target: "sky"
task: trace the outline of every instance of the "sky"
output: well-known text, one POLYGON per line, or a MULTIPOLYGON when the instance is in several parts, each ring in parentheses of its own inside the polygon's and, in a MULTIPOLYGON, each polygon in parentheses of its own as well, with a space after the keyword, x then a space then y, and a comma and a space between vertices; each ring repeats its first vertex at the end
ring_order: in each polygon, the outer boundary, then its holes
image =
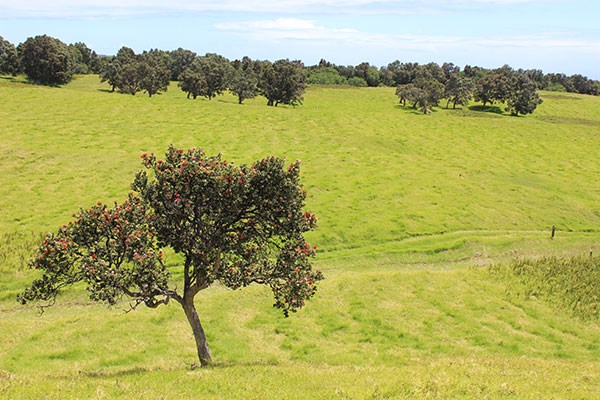
POLYGON ((172 50, 180 47, 192 50, 199 54, 218 53, 232 60, 248 56, 254 59, 300 59, 307 65, 313 65, 324 59, 339 65, 356 65, 365 61, 380 68, 397 59, 402 62, 435 63, 451 62, 461 67, 468 65, 495 68, 507 64, 515 68, 540 69, 547 73, 581 74, 600 81, 600 2, 592 0, 267 0, 34 0, 0 0, 0 36, 16 45, 33 36, 44 34, 59 38, 66 43, 83 42, 99 54, 112 55, 122 46, 131 47, 137 52, 153 48, 172 50))

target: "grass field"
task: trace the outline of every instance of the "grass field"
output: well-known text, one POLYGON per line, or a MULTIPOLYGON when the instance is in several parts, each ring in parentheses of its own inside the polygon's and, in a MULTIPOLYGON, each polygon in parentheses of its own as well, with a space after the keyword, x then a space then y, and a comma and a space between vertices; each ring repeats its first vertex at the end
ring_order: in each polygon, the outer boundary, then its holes
POLYGON ((592 399, 600 397, 600 324, 575 318, 565 310, 539 299, 514 297, 506 292, 506 283, 484 267, 516 256, 583 255, 600 252, 600 160, 600 98, 568 94, 542 93, 544 103, 530 116, 517 118, 495 112, 438 109, 430 117, 398 106, 393 88, 349 88, 309 87, 303 107, 267 107, 261 97, 240 106, 232 95, 189 102, 177 88, 152 98, 111 93, 93 76, 84 76, 61 88, 39 87, 0 77, 0 312, 0 398, 266 398, 385 399, 389 398, 592 399), (69 221, 72 212, 95 203, 124 199, 143 152, 163 153, 170 143, 183 148, 196 146, 243 164, 271 154, 302 160, 302 177, 309 194, 308 205, 319 217, 319 228, 309 239, 320 248, 316 264, 327 275, 316 297, 302 310, 286 320, 275 311, 268 292, 256 286, 234 293, 217 286, 199 295, 198 305, 216 362, 211 369, 190 369, 195 359, 193 339, 181 310, 174 305, 129 313, 89 303, 80 287, 70 289, 41 318, 33 307, 20 307, 13 298, 34 276, 24 265, 40 234, 69 221), (549 240, 551 225, 558 226, 556 239, 549 240))

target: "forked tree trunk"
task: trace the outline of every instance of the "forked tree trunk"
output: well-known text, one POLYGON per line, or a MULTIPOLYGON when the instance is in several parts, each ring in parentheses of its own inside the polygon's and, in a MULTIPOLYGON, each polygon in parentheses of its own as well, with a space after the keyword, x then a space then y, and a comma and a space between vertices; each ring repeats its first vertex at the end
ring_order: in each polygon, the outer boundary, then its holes
POLYGON ((205 333, 199 319, 194 303, 193 297, 184 297, 184 300, 182 304, 184 311, 192 329, 196 344, 198 357, 202 367, 207 366, 212 361, 210 351, 207 342, 205 333))

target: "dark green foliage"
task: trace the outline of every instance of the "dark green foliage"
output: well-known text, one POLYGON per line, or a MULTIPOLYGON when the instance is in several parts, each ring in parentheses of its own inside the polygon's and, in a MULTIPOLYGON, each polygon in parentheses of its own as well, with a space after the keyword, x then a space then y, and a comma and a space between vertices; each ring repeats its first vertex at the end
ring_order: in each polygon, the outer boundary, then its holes
POLYGON ((171 71, 167 68, 170 64, 170 59, 168 53, 160 50, 156 50, 144 51, 141 55, 136 55, 132 49, 126 47, 122 47, 114 58, 105 64, 101 73, 100 78, 102 82, 107 81, 112 87, 112 92, 116 87, 123 93, 134 95, 140 91, 146 91, 150 97, 162 91, 166 91, 170 81, 171 71))
POLYGON ((233 72, 233 68, 227 59, 217 54, 208 53, 204 56, 198 58, 199 71, 203 74, 206 82, 205 91, 201 95, 209 99, 209 100, 223 93, 228 88, 233 72))
POLYGON ((39 301, 51 306, 62 287, 78 282, 84 282, 92 300, 114 304, 124 297, 129 297, 132 309, 142 304, 153 308, 173 300, 182 306, 194 333, 200 362, 204 366, 211 360, 203 330, 194 305, 194 296, 217 281, 233 290, 256 283, 271 287, 275 299, 274 306, 281 309, 285 316, 298 310, 316 292, 316 282, 324 278, 319 271, 313 271, 310 260, 314 257, 316 248, 305 242, 304 233, 316 227, 316 216, 303 210, 306 194, 299 181, 299 161, 286 167, 282 159, 269 157, 249 165, 234 165, 217 156, 209 157, 200 150, 182 151, 171 146, 163 160, 152 155, 142 154, 143 164, 151 172, 141 171, 136 175, 128 201, 111 207, 101 204, 73 215, 75 220, 46 237, 30 264, 44 274, 19 296, 20 302, 39 301), (184 282, 171 283, 162 259, 163 248, 169 248, 183 257, 182 273, 184 282))
POLYGON ((145 91, 150 97, 155 94, 167 90, 170 80, 171 73, 168 67, 168 61, 166 53, 154 50, 148 52, 144 52, 139 58, 139 62, 137 64, 137 74, 139 81, 139 88, 145 91))
POLYGON ((514 72, 509 66, 504 66, 504 67, 487 73, 477 81, 474 95, 474 99, 483 103, 484 106, 488 104, 494 104, 494 102, 498 102, 502 103, 508 99, 510 95, 512 84, 512 77, 514 72))
POLYGON ((171 80, 177 81, 180 80, 180 76, 186 68, 190 67, 197 56, 197 53, 185 49, 179 48, 169 53, 170 61, 169 68, 171 72, 171 80))
POLYGON ((276 106, 279 104, 286 104, 293 105, 302 104, 303 96, 306 86, 304 68, 301 62, 297 61, 290 61, 286 59, 284 60, 279 60, 272 64, 268 63, 263 65, 262 73, 259 79, 259 90, 268 100, 267 105, 272 106, 276 106))
POLYGON ((136 56, 134 50, 124 46, 119 49, 116 56, 112 57, 111 60, 105 63, 101 72, 100 73, 100 82, 107 82, 111 87, 113 92, 117 88, 123 89, 124 84, 124 70, 126 66, 136 61, 136 56))
POLYGON ((238 103, 242 104, 244 100, 256 97, 258 90, 257 86, 258 84, 258 80, 252 70, 245 71, 241 69, 235 70, 235 72, 230 84, 230 91, 238 97, 238 103))
MULTIPOLYGON (((507 269, 514 283, 508 288, 510 292, 523 295, 528 298, 535 297, 542 297, 569 309, 576 315, 585 319, 600 319, 600 257, 577 257, 566 259, 551 257, 545 257, 540 259, 519 259, 511 262, 507 269)), ((494 273, 505 273, 506 267, 496 265, 491 268, 494 273)))
POLYGON ((506 110, 510 112, 511 114, 516 116, 520 114, 524 115, 533 113, 537 106, 542 103, 542 100, 537 93, 536 88, 536 84, 525 75, 521 73, 516 73, 512 78, 510 94, 507 99, 507 105, 506 110))
POLYGON ((379 86, 380 80, 380 76, 379 71, 376 67, 372 66, 367 62, 363 62, 355 67, 354 72, 355 70, 355 76, 361 78, 366 82, 369 87, 374 87, 379 86))
POLYGON ((13 44, 6 40, 0 35, 0 74, 8 74, 14 76, 16 76, 20 69, 18 55, 16 48, 13 44))
POLYGON ((192 67, 186 69, 180 74, 178 86, 182 89, 181 90, 187 93, 187 98, 189 99, 191 95, 195 100, 201 93, 206 93, 207 89, 207 84, 205 76, 202 72, 192 66, 192 67))
POLYGON ((26 41, 18 46, 18 52, 21 66, 28 79, 37 84, 63 84, 68 82, 72 79, 74 68, 74 61, 67 45, 55 38, 45 35, 26 39, 26 41))
POLYGON ((87 44, 80 42, 69 45, 69 49, 72 55, 75 65, 74 69, 74 73, 79 74, 100 73, 100 67, 99 58, 95 51, 92 50, 85 45, 87 44))
POLYGON ((444 96, 447 100, 446 109, 451 101, 453 104, 453 108, 456 108, 456 104, 467 105, 472 98, 475 89, 475 85, 471 79, 463 76, 457 72, 450 75, 446 81, 446 84, 444 90, 444 96))
POLYGON ((415 79, 413 83, 399 86, 396 91, 399 101, 405 106, 407 101, 413 104, 413 108, 418 108, 425 114, 430 113, 433 107, 437 106, 444 93, 444 86, 437 80, 426 72, 422 72, 419 77, 415 79))
POLYGON ((183 91, 187 93, 188 99, 191 95, 194 99, 198 96, 206 97, 209 100, 223 93, 229 86, 234 71, 229 61, 225 58, 217 54, 208 53, 204 56, 198 57, 180 74, 179 81, 179 85, 183 91))

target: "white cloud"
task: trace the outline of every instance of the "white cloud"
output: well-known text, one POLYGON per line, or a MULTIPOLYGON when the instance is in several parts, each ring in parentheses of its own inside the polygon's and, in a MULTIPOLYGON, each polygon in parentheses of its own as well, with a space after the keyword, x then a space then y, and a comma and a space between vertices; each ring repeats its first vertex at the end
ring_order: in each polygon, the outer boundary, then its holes
POLYGON ((529 36, 521 36, 497 38, 481 38, 454 36, 399 34, 381 34, 365 32, 349 28, 337 29, 320 26, 311 20, 288 18, 281 18, 273 20, 265 20, 221 23, 214 26, 219 30, 236 33, 262 42, 277 43, 281 44, 292 41, 298 41, 315 46, 346 46, 386 48, 400 50, 434 50, 443 48, 444 50, 459 49, 474 51, 478 49, 508 48, 551 49, 557 50, 566 49, 571 50, 575 49, 592 52, 600 51, 600 42, 565 38, 563 34, 541 34, 529 36))
POLYGON ((567 1, 565 0, 244 0, 177 0, 173 1, 153 0, 62 0, 55 1, 41 0, 0 0, 0 18, 23 17, 96 17, 128 15, 167 14, 187 12, 207 12, 212 11, 223 12, 264 13, 297 14, 355 14, 424 13, 435 12, 440 8, 447 10, 454 7, 467 8, 479 5, 501 5, 509 6, 519 3, 542 3, 547 4, 567 1))

